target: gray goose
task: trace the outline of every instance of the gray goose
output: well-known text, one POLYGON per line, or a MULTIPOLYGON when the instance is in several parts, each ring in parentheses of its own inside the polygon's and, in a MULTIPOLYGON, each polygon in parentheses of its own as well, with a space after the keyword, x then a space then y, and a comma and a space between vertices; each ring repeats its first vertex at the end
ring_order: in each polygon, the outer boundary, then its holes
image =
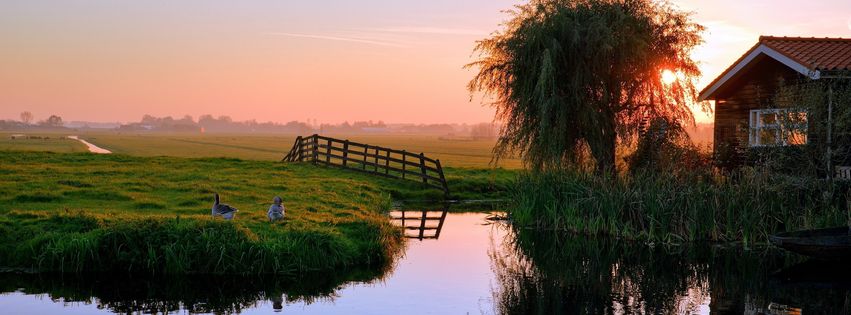
POLYGON ((234 215, 239 210, 226 204, 220 203, 219 193, 215 193, 215 201, 212 207, 212 217, 218 216, 222 216, 224 219, 229 220, 233 219, 234 215))
POLYGON ((285 209, 282 204, 282 197, 276 196, 273 200, 273 206, 272 204, 267 212, 267 217, 269 218, 270 222, 285 218, 284 216, 285 209))

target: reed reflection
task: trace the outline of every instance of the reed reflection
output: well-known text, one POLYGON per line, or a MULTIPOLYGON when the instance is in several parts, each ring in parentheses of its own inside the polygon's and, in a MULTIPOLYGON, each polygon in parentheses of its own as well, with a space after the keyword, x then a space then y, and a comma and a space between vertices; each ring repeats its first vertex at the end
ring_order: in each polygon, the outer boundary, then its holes
POLYGON ((809 314, 849 314, 851 307, 850 286, 841 284, 849 279, 839 274, 851 274, 847 271, 837 272, 839 266, 821 266, 795 265, 803 259, 766 249, 747 251, 740 248, 722 248, 706 244, 673 247, 655 246, 582 236, 566 236, 562 233, 527 230, 516 230, 504 239, 493 240, 489 253, 496 281, 492 292, 495 312, 501 314, 769 314, 792 314, 803 311, 809 314), (806 284, 802 279, 782 278, 782 271, 786 265, 796 269, 790 272, 800 277, 807 271, 819 270, 832 275, 816 286, 806 284))

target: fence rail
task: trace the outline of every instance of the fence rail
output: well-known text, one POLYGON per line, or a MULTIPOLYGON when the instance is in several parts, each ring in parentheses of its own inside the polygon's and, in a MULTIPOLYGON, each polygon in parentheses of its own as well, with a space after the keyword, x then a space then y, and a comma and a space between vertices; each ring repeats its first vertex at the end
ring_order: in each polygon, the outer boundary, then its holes
POLYGON ((302 162, 307 161, 318 164, 342 167, 381 176, 419 181, 426 185, 442 190, 448 195, 449 191, 439 159, 427 158, 424 153, 417 154, 403 150, 399 150, 327 137, 315 134, 307 137, 298 136, 293 146, 283 160, 289 162, 302 162))

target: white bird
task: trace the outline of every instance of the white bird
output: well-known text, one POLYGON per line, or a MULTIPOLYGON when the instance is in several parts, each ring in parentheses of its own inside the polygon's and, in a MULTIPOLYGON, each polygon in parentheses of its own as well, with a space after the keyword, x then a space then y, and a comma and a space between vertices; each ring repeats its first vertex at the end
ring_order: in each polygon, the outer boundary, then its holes
POLYGON ((282 201, 281 197, 277 196, 273 200, 274 204, 270 206, 270 207, 267 213, 267 217, 269 218, 270 222, 285 218, 284 217, 285 209, 283 205, 282 206, 282 201))
POLYGON ((212 207, 212 217, 218 216, 222 216, 224 219, 229 220, 233 219, 234 215, 239 210, 226 204, 221 204, 220 201, 219 194, 215 192, 215 201, 212 207))

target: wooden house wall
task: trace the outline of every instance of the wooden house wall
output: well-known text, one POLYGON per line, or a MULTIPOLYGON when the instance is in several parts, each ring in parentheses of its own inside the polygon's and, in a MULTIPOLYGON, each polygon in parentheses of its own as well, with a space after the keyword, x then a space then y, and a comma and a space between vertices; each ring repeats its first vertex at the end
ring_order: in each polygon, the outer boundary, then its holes
POLYGON ((750 110, 762 108, 775 108, 774 99, 778 89, 784 83, 790 84, 806 78, 772 58, 763 56, 741 71, 740 76, 727 83, 725 89, 717 92, 715 108, 714 149, 717 153, 720 146, 726 145, 732 148, 745 148, 748 144, 748 131, 750 110))

